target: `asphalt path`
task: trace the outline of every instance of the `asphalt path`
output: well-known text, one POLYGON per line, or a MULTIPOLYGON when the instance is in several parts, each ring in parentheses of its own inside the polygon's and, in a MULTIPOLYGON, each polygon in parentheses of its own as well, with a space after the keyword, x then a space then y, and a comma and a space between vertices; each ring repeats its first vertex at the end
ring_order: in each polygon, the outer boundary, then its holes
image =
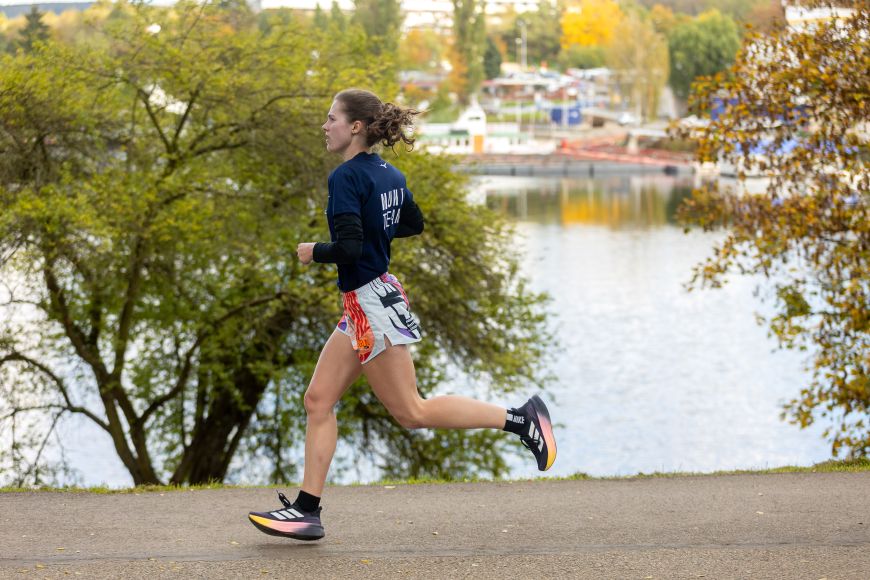
POLYGON ((0 577, 197 578, 745 578, 870 579, 870 472, 743 475, 607 480, 341 487, 326 488, 322 517, 327 537, 317 542, 301 542, 264 535, 247 522, 246 513, 281 507, 272 489, 232 489, 115 494, 22 492, 0 494, 0 577))

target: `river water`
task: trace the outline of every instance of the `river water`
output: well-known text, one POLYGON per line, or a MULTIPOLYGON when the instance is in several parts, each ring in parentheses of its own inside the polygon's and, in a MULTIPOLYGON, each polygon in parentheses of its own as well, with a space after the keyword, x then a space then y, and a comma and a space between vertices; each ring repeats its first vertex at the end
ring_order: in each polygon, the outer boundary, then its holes
MULTIPOLYGON (((599 476, 678 471, 708 471, 812 464, 830 458, 829 448, 821 436, 822 424, 803 431, 780 419, 782 403, 794 396, 809 379, 803 354, 780 350, 754 317, 768 308, 753 292, 762 280, 736 277, 722 289, 687 292, 683 285, 690 279, 693 266, 709 255, 720 234, 686 233, 673 221, 677 204, 691 192, 691 182, 683 178, 651 174, 598 176, 594 178, 476 177, 472 183, 473 198, 508 216, 516 225, 516 246, 533 289, 552 296, 548 309, 557 344, 550 365, 556 379, 545 394, 557 425, 558 459, 548 475, 569 475, 579 472, 599 476)), ((104 434, 84 420, 64 424, 58 432, 67 445, 67 458, 78 473, 77 484, 127 486, 131 481, 104 434)), ((538 476, 530 457, 510 458, 513 477, 538 476)), ((361 464, 339 481, 377 479, 377 472, 361 464)), ((539 389, 530 385, 528 392, 510 396, 514 404, 539 389)), ((239 481, 262 484, 256 474, 245 474, 239 481)))
MULTIPOLYGON (((691 179, 652 174, 607 176, 590 179, 479 177, 473 185, 478 198, 516 222, 517 243, 524 253, 522 264, 534 290, 549 292, 551 318, 558 345, 551 368, 558 379, 548 392, 553 418, 558 424, 558 459, 550 473, 561 476, 581 472, 599 476, 661 471, 704 471, 812 464, 830 458, 830 449, 821 437, 822 425, 803 430, 780 419, 783 403, 796 395, 809 379, 805 354, 780 350, 755 317, 771 308, 754 294, 757 288, 764 294, 764 280, 734 277, 723 289, 686 291, 693 266, 708 256, 721 234, 685 231, 675 223, 675 208, 692 191, 691 179)), ((513 476, 532 476, 537 473, 528 461, 513 461, 513 476)))

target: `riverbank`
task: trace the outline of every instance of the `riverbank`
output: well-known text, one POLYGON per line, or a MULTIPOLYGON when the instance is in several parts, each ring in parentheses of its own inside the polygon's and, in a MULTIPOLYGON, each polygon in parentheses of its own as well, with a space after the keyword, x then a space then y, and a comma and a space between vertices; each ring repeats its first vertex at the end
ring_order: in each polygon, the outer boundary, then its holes
POLYGON ((280 577, 309 578, 497 578, 530 576, 552 578, 695 578, 699 577, 808 578, 863 578, 870 567, 870 509, 864 500, 870 481, 870 473, 794 473, 634 479, 327 487, 322 517, 327 536, 319 542, 304 543, 263 535, 247 522, 246 512, 280 507, 273 491, 264 489, 217 489, 176 493, 101 494, 85 493, 19 493, 0 496, 0 577, 81 575, 94 578, 217 577, 223 578, 280 577))
POLYGON ((511 176, 542 176, 591 177, 616 174, 649 174, 662 173, 670 175, 692 175, 694 171, 693 165, 686 160, 666 157, 654 158, 628 154, 620 155, 603 153, 599 154, 574 154, 560 151, 553 154, 539 155, 482 154, 464 156, 458 166, 459 170, 469 174, 511 176))
POLYGON ((652 173, 663 172, 674 175, 683 173, 690 174, 696 171, 693 154, 668 140, 661 140, 664 145, 654 143, 650 146, 639 147, 638 141, 630 138, 630 132, 620 131, 595 132, 584 135, 573 135, 539 137, 541 143, 550 145, 543 148, 556 151, 538 154, 530 153, 517 154, 497 153, 470 154, 462 157, 460 169, 469 173, 493 175, 532 176, 593 176, 597 174, 630 173, 652 173))
POLYGON ((476 175, 530 176, 555 177, 559 176, 570 177, 593 177, 597 176, 629 173, 633 175, 651 173, 663 173, 669 175, 691 175, 693 170, 691 165, 671 163, 643 163, 637 159, 616 161, 609 159, 585 159, 557 153, 552 155, 471 155, 464 157, 457 167, 460 171, 476 175))

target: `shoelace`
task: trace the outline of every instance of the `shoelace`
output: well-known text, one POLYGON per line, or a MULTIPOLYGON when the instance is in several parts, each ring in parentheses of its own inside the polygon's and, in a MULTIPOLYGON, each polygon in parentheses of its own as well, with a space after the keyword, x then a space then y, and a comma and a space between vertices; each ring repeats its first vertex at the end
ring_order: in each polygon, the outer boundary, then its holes
MULTIPOLYGON (((278 492, 279 499, 286 508, 292 508, 304 515, 309 515, 309 513, 303 510, 297 506, 286 497, 282 492, 278 492)), ((315 515, 319 513, 316 509, 313 513, 316 514, 315 515)))
POLYGON ((531 437, 527 435, 520 436, 520 440, 523 445, 532 452, 537 455, 540 449, 540 444, 541 438, 540 433, 535 437, 531 437))

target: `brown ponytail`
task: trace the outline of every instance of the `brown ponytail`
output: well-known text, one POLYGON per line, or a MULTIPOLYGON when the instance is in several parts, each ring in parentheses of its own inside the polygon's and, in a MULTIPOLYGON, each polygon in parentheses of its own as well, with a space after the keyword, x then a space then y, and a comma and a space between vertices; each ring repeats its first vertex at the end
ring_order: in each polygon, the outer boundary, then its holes
POLYGON ((401 107, 392 103, 382 103, 378 97, 369 91, 357 89, 349 89, 336 94, 335 100, 341 103, 342 107, 350 122, 361 121, 366 125, 366 144, 370 147, 379 143, 391 148, 401 140, 412 150, 415 139, 408 130, 413 127, 414 119, 421 112, 413 109, 401 107))

